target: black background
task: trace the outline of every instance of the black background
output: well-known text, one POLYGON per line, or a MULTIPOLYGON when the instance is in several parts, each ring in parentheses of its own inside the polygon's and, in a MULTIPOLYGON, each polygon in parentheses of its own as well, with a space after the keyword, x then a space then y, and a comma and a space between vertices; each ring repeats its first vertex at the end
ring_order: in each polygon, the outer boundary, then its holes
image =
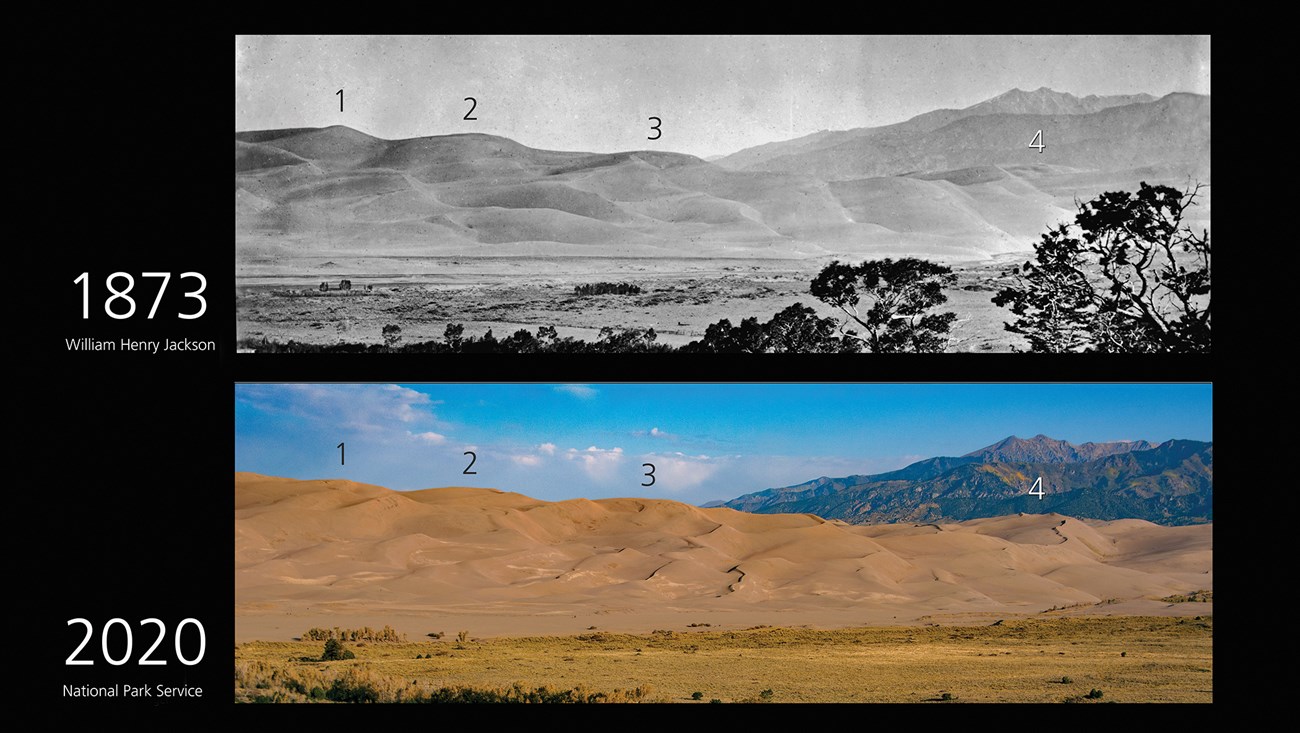
MULTIPOLYGON (((32 47, 51 45, 27 103, 39 110, 39 132, 10 130, 28 165, 52 174, 28 179, 21 216, 41 224, 20 246, 34 253, 46 291, 37 330, 38 360, 10 352, 31 376, 19 386, 29 410, 10 414, 25 451, 9 546, 22 583, 9 603, 18 610, 28 601, 39 616, 26 653, 36 672, 29 697, 51 711, 75 709, 82 714, 128 708, 144 717, 169 714, 220 724, 255 718, 295 721, 343 715, 367 722, 391 715, 445 724, 455 721, 522 722, 519 711, 457 710, 450 719, 445 712, 340 710, 340 706, 234 706, 232 701, 233 593, 231 478, 233 467, 233 386, 236 381, 1036 381, 1214 381, 1219 425, 1244 406, 1224 401, 1226 375, 1215 368, 1239 341, 1221 328, 1215 357, 1032 356, 1020 355, 675 357, 412 355, 235 355, 228 180, 215 173, 229 165, 227 92, 230 36, 209 29, 113 15, 68 34, 27 40, 32 47), (137 274, 137 294, 154 292, 141 271, 172 272, 173 279, 157 318, 113 321, 102 314, 103 278, 114 270, 137 274), (154 616, 167 624, 168 635, 156 656, 170 660, 166 667, 109 666, 99 650, 99 632, 115 616, 133 625, 136 659, 155 637, 137 621, 154 616), (63 684, 201 685, 202 700, 173 702, 65 698, 63 684), (215 340, 216 354, 69 353, 65 338, 215 340), (189 668, 174 661, 170 638, 181 618, 203 622, 208 649, 202 664, 189 668), (187 270, 205 274, 208 312, 199 320, 182 321, 168 315, 193 309, 175 276, 187 270), (97 660, 92 668, 63 665, 84 634, 67 619, 90 619, 96 634, 79 657, 97 660), (81 288, 72 281, 84 271, 92 277, 91 319, 81 319, 81 288)), ((650 7, 615 9, 638 21, 633 30, 590 18, 575 25, 548 15, 542 23, 549 32, 682 32, 681 17, 650 7)), ((653 716, 706 726, 758 722, 752 711, 726 706, 653 708, 653 716)), ((698 32, 879 32, 873 27, 827 28, 825 22, 771 28, 703 16, 690 27, 698 32)), ((985 18, 980 23, 908 24, 910 32, 1051 32, 1054 28, 1019 18, 1004 25, 985 18)), ((454 32, 534 32, 535 8, 504 21, 462 20, 454 32)), ((1068 32, 1124 30, 1169 32, 1091 16, 1056 28, 1068 32)), ((562 722, 577 714, 615 723, 643 712, 533 711, 527 715, 562 722)), ((974 714, 975 705, 904 710, 915 721, 974 714)), ((274 33, 303 26, 252 18, 238 32, 274 33)), ((765 706, 763 720, 830 721, 798 717, 786 706, 765 706)), ((400 34, 430 27, 428 16, 415 23, 369 30, 400 34)), ((1162 718, 1192 720, 1185 706, 1161 706, 1162 718)), ((1075 716, 1105 716, 1107 706, 1089 705, 1075 716)), ((1231 190, 1216 197, 1222 211, 1232 211, 1231 190)), ((1219 294, 1235 290, 1220 266, 1219 294)), ((1014 710, 983 714, 1011 722, 1014 710)), ((1050 720, 1030 715, 1025 725, 1048 725, 1050 720)), ((315 16, 305 25, 338 26, 315 16)), ((140 295, 137 304, 146 310, 153 299, 140 295)), ((1221 501, 1220 521, 1233 516, 1221 501)), ((1232 579, 1220 577, 1222 598, 1232 579)))

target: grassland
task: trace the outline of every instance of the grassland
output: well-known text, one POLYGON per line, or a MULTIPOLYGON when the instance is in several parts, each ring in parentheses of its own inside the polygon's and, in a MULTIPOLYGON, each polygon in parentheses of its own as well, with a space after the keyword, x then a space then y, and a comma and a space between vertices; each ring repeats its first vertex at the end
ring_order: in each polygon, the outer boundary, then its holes
POLYGON ((583 697, 602 692, 609 701, 688 702, 907 702, 935 704, 974 702, 1212 702, 1212 616, 1190 618, 1110 617, 1006 620, 990 626, 883 627, 830 630, 761 627, 740 631, 662 631, 643 635, 606 633, 596 629, 574 636, 499 638, 457 640, 458 633, 421 642, 348 644, 357 659, 337 662, 302 661, 321 655, 321 642, 249 642, 235 647, 236 701, 312 701, 331 688, 366 691, 358 699, 386 702, 426 697, 442 688, 488 690, 578 690, 583 697), (1086 697, 1095 689, 1103 696, 1086 697))

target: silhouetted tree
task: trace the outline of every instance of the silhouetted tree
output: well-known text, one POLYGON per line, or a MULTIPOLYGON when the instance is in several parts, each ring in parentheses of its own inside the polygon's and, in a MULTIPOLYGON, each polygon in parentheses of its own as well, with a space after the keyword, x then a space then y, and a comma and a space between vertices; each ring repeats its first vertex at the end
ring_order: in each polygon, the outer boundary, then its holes
POLYGON ((834 319, 817 317, 813 308, 796 303, 777 313, 763 328, 764 352, 783 353, 831 353, 860 351, 854 339, 837 335, 837 324, 834 319))
POLYGON ((956 318, 956 313, 928 313, 930 309, 948 301, 943 289, 957 282, 950 268, 916 258, 888 259, 868 261, 856 266, 834 261, 825 267, 811 283, 810 293, 823 302, 838 308, 866 331, 865 335, 839 327, 844 336, 856 340, 872 352, 939 352, 946 346, 947 334, 956 318))
POLYGON ((452 351, 459 351, 463 341, 464 327, 460 324, 448 324, 445 329, 443 338, 452 351))
POLYGON ((1080 205, 1073 225, 1063 224, 1045 234, 1035 248, 1035 260, 1010 271, 1016 282, 998 292, 992 301, 1018 316, 1005 330, 1025 336, 1034 352, 1209 352, 1211 331, 1210 286, 1210 243, 1207 229, 1198 235, 1182 220, 1204 185, 1196 184, 1183 193, 1169 186, 1141 184, 1138 193, 1108 192, 1080 205))
POLYGON ((542 346, 536 337, 532 333, 525 329, 520 329, 509 337, 502 340, 500 344, 502 349, 509 353, 536 353, 542 350, 542 346))
POLYGON ((636 328, 619 330, 607 326, 601 328, 598 340, 592 344, 592 350, 601 353, 638 353, 670 351, 674 350, 669 345, 655 343, 657 335, 653 328, 641 329, 636 328))
POLYGON ((733 326, 727 318, 708 326, 703 339, 691 343, 681 349, 686 352, 707 353, 829 353, 859 350, 855 340, 836 335, 837 325, 834 319, 817 317, 812 308, 796 303, 774 315, 770 321, 761 324, 756 317, 744 318, 739 326, 733 326))

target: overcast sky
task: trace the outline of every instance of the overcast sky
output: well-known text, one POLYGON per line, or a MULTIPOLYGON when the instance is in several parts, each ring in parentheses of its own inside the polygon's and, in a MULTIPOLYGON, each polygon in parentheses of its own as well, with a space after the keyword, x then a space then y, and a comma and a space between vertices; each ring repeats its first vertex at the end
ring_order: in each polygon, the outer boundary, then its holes
POLYGON ((813 37, 795 36, 443 36, 236 36, 236 131, 342 124, 385 139, 472 132, 502 135, 534 148, 599 152, 652 149, 711 156, 821 131, 891 124, 934 109, 966 107, 1015 88, 1033 90, 1044 86, 1076 96, 1145 93, 1159 96, 1176 91, 1210 94, 1210 37, 846 36, 813 37), (650 116, 661 118, 659 140, 651 130, 650 116), (464 98, 475 98, 474 122, 463 119, 472 106, 464 98))
POLYGON ((1212 386, 1203 384, 239 384, 235 394, 235 470, 300 479, 345 478, 399 490, 472 485, 514 491, 545 500, 639 496, 699 503, 815 479, 891 471, 923 458, 963 455, 1013 435, 1028 439, 1040 433, 1075 443, 1144 439, 1159 443, 1172 438, 1212 440, 1212 386), (644 462, 655 465, 653 483, 645 475, 644 462), (472 469, 465 451, 475 452, 472 469))

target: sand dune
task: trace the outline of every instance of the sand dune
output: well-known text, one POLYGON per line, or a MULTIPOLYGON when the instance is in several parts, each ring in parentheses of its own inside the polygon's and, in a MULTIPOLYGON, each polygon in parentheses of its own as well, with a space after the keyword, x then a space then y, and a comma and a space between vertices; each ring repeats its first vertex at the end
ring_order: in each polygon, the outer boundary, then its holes
POLYGON ((529 628, 536 619, 620 614, 630 623, 680 614, 720 614, 722 618, 749 619, 765 612, 792 614, 808 623, 830 624, 892 619, 900 623, 931 614, 1036 614, 1052 607, 1097 604, 1112 598, 1141 613, 1180 612, 1157 598, 1212 586, 1212 526, 1162 527, 1142 521, 1085 522, 1055 514, 1000 517, 940 525, 850 525, 809 515, 761 515, 655 499, 613 499, 548 502, 490 489, 450 488, 403 492, 341 480, 301 481, 237 472, 235 479, 235 576, 237 625, 244 636, 266 633, 256 618, 276 617, 278 633, 305 628, 306 619, 424 617, 463 614, 509 616, 512 629, 529 628))
POLYGON ((339 257, 351 252, 492 255, 492 245, 516 245, 507 252, 569 256, 591 252, 585 245, 602 244, 601 256, 717 256, 790 257, 834 253, 854 256, 914 254, 952 260, 984 259, 1003 252, 1027 250, 1042 229, 1070 215, 1068 183, 1055 168, 1049 178, 1060 194, 1039 190, 1034 176, 990 166, 920 176, 845 180, 830 184, 819 177, 783 171, 729 170, 688 155, 642 151, 602 154, 537 150, 491 134, 452 135, 389 141, 340 126, 326 128, 236 133, 236 205, 237 261, 278 242, 288 244, 280 258, 339 257))

